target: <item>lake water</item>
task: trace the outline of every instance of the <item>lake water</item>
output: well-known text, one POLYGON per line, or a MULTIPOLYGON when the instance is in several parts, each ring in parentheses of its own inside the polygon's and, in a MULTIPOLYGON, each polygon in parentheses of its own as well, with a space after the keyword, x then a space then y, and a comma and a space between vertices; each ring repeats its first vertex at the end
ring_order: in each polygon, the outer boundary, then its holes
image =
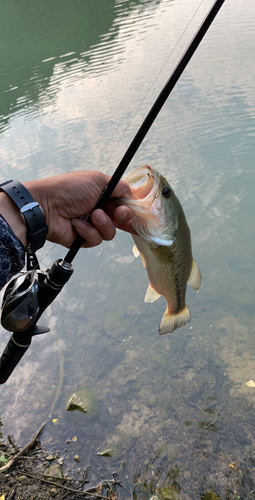
MULTIPOLYGON (((74 261, 74 275, 58 298, 45 313, 40 323, 51 326, 51 332, 33 340, 32 345, 7 383, 1 387, 1 416, 3 437, 10 433, 20 445, 26 444, 45 418, 50 417, 40 440, 48 450, 58 450, 65 457, 63 469, 71 476, 79 477, 78 469, 90 465, 88 476, 92 484, 118 470, 123 487, 118 492, 119 498, 149 499, 156 492, 160 499, 219 498, 248 498, 254 489, 255 443, 254 425, 255 389, 246 385, 249 380, 255 380, 255 350, 254 205, 255 103, 254 94, 255 66, 254 62, 255 12, 254 0, 227 0, 134 158, 129 169, 149 163, 166 176, 182 203, 192 234, 193 253, 203 275, 203 285, 198 295, 188 288, 187 301, 192 317, 191 323, 164 338, 158 336, 158 324, 165 309, 163 298, 150 305, 143 302, 148 279, 140 260, 133 258, 131 236, 119 232, 114 240, 93 249, 80 251, 74 261), (92 410, 86 414, 66 411, 67 400, 74 391, 81 391, 92 397, 92 410), (97 456, 98 452, 111 448, 113 457, 97 456), (80 455, 79 465, 72 457, 80 455)), ((23 181, 81 169, 99 169, 112 174, 150 108, 211 5, 209 0, 134 0, 54 0, 16 2, 1 2, 0 30, 1 46, 0 113, 0 143, 1 181, 11 178, 23 181)), ((61 247, 47 243, 38 253, 44 270, 67 252, 61 247)), ((10 335, 2 330, 0 341, 1 353, 10 335)))

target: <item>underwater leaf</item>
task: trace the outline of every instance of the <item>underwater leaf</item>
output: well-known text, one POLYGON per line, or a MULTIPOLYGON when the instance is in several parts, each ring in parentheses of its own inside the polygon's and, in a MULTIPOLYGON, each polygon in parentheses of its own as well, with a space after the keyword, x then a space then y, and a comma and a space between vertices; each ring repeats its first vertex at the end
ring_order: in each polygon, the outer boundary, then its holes
POLYGON ((104 456, 111 457, 112 455, 112 449, 107 449, 101 452, 97 452, 97 455, 100 456, 104 456))
POLYGON ((122 451, 117 445, 113 443, 109 443, 107 448, 100 450, 97 452, 97 456, 104 457, 110 457, 114 459, 112 460, 117 460, 121 457, 123 452, 122 451))
POLYGON ((93 391, 85 387, 81 388, 70 396, 65 410, 70 411, 77 410, 87 414, 87 418, 91 419, 97 414, 99 409, 98 404, 97 397, 93 391))
POLYGON ((86 413, 87 411, 87 410, 83 401, 81 397, 78 396, 80 395, 74 394, 73 394, 69 400, 66 409, 67 411, 71 411, 76 410, 86 413))
POLYGON ((102 482, 100 482, 97 486, 96 490, 98 494, 99 493, 102 491, 102 482))
POLYGON ((72 439, 68 439, 66 442, 67 444, 73 441, 74 442, 78 440, 78 439, 75 435, 72 439))

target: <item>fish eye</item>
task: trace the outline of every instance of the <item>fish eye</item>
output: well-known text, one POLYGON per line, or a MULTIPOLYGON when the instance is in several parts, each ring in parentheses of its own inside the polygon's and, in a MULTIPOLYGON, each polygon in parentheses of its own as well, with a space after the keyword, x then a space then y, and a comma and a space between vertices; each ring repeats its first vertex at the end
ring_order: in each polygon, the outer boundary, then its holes
POLYGON ((169 187, 165 186, 162 191, 162 195, 167 198, 170 197, 171 193, 171 189, 169 187))

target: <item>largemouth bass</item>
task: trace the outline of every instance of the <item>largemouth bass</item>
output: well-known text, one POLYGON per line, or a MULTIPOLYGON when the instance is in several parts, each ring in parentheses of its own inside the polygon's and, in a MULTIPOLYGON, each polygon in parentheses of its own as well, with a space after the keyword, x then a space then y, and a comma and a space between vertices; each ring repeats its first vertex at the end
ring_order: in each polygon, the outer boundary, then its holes
POLYGON ((186 288, 188 282, 195 291, 200 289, 202 277, 199 269, 192 256, 190 231, 181 205, 173 190, 165 178, 150 166, 146 165, 133 171, 124 177, 129 184, 136 199, 121 199, 121 203, 127 205, 133 210, 132 225, 138 235, 132 235, 135 245, 133 252, 136 257, 140 254, 143 264, 147 271, 149 285, 145 297, 145 302, 153 302, 162 295, 166 298, 167 308, 160 322, 159 335, 170 333, 190 321, 190 313, 185 302, 186 288))

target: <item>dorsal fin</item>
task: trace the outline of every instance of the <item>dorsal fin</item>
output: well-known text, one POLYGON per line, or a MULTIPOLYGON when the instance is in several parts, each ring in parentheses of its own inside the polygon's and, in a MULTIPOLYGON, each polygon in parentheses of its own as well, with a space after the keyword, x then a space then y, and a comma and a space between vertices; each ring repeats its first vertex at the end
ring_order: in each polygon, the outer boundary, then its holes
POLYGON ((197 265, 194 259, 193 258, 192 266, 190 274, 188 281, 189 285, 196 291, 198 291, 201 285, 202 280, 202 276, 198 266, 197 265))
POLYGON ((161 295, 156 292, 151 286, 152 285, 149 285, 145 296, 144 302, 152 303, 153 302, 158 299, 161 295))

